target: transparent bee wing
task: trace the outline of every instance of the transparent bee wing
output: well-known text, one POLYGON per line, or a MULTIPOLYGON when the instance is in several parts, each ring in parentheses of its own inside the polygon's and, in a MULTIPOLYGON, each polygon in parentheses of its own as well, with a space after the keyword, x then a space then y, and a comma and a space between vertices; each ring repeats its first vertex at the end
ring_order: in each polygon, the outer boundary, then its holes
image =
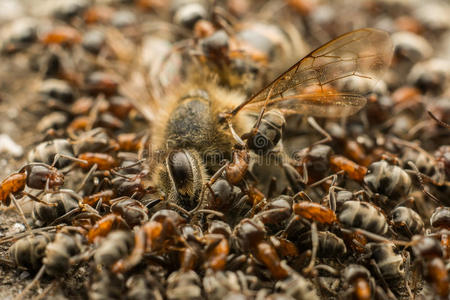
MULTIPOLYGON (((294 95, 283 98, 270 99, 267 104, 267 109, 271 109, 275 108, 280 110, 284 115, 295 114, 301 114, 318 117, 325 117, 329 118, 334 117, 338 118, 352 115, 359 111, 366 103, 366 98, 360 95, 339 93, 329 94, 310 94, 294 95)), ((261 108, 261 102, 253 103, 246 106, 245 109, 259 111, 261 108)))
MULTIPOLYGON (((306 108, 311 115, 331 116, 325 110, 330 109, 335 112, 342 107, 358 105, 360 109, 364 104, 359 99, 361 95, 373 89, 380 76, 384 73, 390 62, 393 51, 392 43, 388 33, 379 29, 366 28, 350 32, 335 39, 315 50, 297 63, 252 97, 234 109, 233 114, 249 104, 258 104, 262 105, 269 99, 278 99, 272 105, 276 102, 280 108, 289 103, 288 107, 306 108), (301 94, 308 94, 308 101, 301 94), (298 105, 293 103, 295 99, 299 101, 298 105), (290 101, 281 100, 289 97, 290 101), (311 103, 317 100, 317 104, 311 103)), ((302 110, 296 113, 304 113, 302 110)))

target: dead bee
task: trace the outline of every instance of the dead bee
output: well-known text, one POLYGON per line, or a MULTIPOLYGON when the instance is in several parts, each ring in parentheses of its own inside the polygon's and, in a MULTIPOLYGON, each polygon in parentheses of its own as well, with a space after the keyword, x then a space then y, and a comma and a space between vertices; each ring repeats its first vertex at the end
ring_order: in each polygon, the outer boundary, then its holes
MULTIPOLYGON (((236 103, 237 95, 227 94, 223 91, 218 90, 214 91, 197 90, 180 100, 175 99, 174 107, 168 111, 167 119, 158 121, 155 127, 164 126, 155 130, 153 136, 157 148, 170 150, 156 174, 156 178, 163 188, 169 201, 172 201, 189 210, 193 209, 197 204, 203 185, 207 180, 206 168, 213 172, 218 171, 220 160, 231 158, 231 152, 234 142, 232 136, 227 130, 227 125, 219 122, 219 113, 228 110, 224 103, 236 103), (218 98, 213 100, 213 95, 218 98)), ((236 123, 236 127, 242 130, 242 126, 236 123)))
MULTIPOLYGON (((373 82, 385 69, 392 55, 392 48, 389 36, 386 32, 374 29, 361 29, 343 35, 314 51, 295 64, 271 83, 246 101, 238 92, 231 92, 211 84, 205 84, 205 78, 199 79, 195 88, 188 84, 186 88, 180 88, 171 98, 165 112, 152 117, 153 124, 153 144, 162 155, 156 158, 159 169, 153 176, 156 186, 161 186, 168 199, 189 210, 194 209, 197 205, 202 186, 207 180, 207 172, 211 174, 218 170, 223 159, 232 160, 225 172, 228 177, 232 165, 236 158, 240 159, 237 172, 242 179, 249 165, 244 155, 250 149, 264 153, 273 148, 281 137, 284 121, 283 115, 297 113, 313 116, 328 117, 341 117, 354 114, 365 105, 366 99, 343 83, 354 78, 373 82), (242 134, 246 144, 238 134, 242 134), (263 113, 268 109, 271 113, 263 113)), ((134 107, 143 107, 139 103, 134 107)))
POLYGON ((54 240, 55 234, 53 233, 41 233, 34 236, 27 236, 16 241, 9 249, 9 255, 12 261, 14 261, 17 266, 23 267, 32 270, 38 270, 42 265, 42 260, 45 255, 45 250, 48 244, 54 240))

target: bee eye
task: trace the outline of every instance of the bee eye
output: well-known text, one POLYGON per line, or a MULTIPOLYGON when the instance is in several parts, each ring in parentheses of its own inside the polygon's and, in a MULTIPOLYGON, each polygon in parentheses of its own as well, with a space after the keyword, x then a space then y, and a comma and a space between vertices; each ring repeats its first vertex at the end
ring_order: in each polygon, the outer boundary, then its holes
POLYGON ((183 151, 174 151, 169 154, 167 163, 169 171, 172 177, 178 192, 182 192, 193 180, 193 171, 191 161, 187 153, 183 151))

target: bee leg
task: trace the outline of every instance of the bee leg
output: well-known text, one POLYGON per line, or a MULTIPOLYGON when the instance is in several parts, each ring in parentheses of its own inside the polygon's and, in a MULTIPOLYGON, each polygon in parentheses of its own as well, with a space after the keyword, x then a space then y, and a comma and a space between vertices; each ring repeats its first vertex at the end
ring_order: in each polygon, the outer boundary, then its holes
POLYGON ((16 208, 19 213, 19 214, 23 221, 28 231, 34 236, 34 235, 31 228, 26 219, 23 211, 21 207, 17 202, 17 201, 15 197, 11 192, 9 195, 9 196, 12 201, 12 202, 16 208))
POLYGON ((39 295, 39 296, 35 298, 38 299, 45 299, 46 295, 56 286, 58 282, 57 280, 53 280, 39 295))
POLYGON ((325 136, 325 138, 314 143, 309 147, 310 149, 314 146, 320 144, 326 143, 332 141, 332 139, 331 135, 326 132, 316 121, 313 117, 308 117, 307 120, 310 125, 317 131, 323 135, 325 136))

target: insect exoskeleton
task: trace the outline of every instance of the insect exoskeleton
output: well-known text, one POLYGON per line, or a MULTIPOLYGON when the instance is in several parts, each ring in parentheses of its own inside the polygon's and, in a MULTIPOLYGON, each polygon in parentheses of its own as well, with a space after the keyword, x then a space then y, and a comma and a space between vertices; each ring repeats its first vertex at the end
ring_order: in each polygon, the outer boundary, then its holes
MULTIPOLYGON (((160 183, 169 201, 172 201, 187 209, 193 209, 196 205, 203 185, 212 174, 219 169, 221 162, 225 159, 230 160, 232 147, 236 142, 228 129, 227 123, 221 120, 220 114, 229 110, 236 104, 240 103, 244 98, 238 93, 223 89, 213 84, 207 84, 201 89, 194 86, 188 85, 169 98, 169 102, 167 106, 159 116, 155 122, 153 133, 153 145, 158 152, 156 159, 160 166, 155 173, 155 180, 160 183)), ((251 124, 250 119, 243 114, 233 119, 233 124, 238 132, 246 132, 251 124)))

